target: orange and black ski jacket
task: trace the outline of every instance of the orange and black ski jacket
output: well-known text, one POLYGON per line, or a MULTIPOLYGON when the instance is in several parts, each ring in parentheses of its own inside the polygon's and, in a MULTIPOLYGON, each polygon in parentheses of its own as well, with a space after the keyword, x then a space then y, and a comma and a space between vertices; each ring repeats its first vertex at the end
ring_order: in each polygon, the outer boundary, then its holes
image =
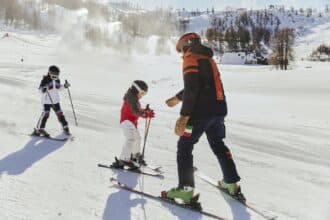
POLYGON ((215 62, 213 59, 213 53, 211 49, 203 45, 197 45, 190 48, 183 56, 183 69, 184 89, 176 95, 182 102, 181 115, 186 116, 190 116, 191 120, 211 117, 216 116, 225 116, 227 113, 227 105, 224 90, 219 71, 215 62))

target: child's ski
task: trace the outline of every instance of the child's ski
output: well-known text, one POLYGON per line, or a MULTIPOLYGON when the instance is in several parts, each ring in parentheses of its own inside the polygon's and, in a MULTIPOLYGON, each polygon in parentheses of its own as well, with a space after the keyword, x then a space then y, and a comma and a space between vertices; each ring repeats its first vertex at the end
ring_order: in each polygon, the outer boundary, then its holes
POLYGON ((234 196, 228 193, 228 191, 223 189, 219 187, 218 182, 210 177, 201 172, 195 167, 194 166, 195 174, 204 181, 210 184, 234 199, 242 204, 251 210, 258 214, 264 218, 268 220, 273 220, 277 219, 277 216, 270 216, 263 212, 259 210, 251 204, 247 202, 244 196, 234 196))
POLYGON ((51 136, 44 136, 34 135, 30 134, 30 136, 36 137, 43 138, 55 141, 62 141, 64 142, 69 140, 73 140, 73 137, 56 138, 51 136))
POLYGON ((132 168, 125 166, 122 168, 112 167, 114 166, 102 164, 98 164, 98 167, 106 168, 110 169, 114 169, 127 171, 144 175, 157 177, 161 178, 165 178, 164 177, 162 173, 163 172, 159 172, 155 170, 152 170, 152 172, 149 172, 141 169, 137 167, 136 168, 132 168))
MULTIPOLYGON (((162 196, 157 196, 138 190, 132 188, 128 186, 114 178, 111 178, 110 181, 116 186, 122 189, 141 195, 157 200, 171 204, 177 206, 194 211, 206 216, 216 219, 223 220, 227 220, 224 218, 219 216, 202 210, 200 206, 200 205, 197 209, 195 205, 191 204, 189 204, 179 203, 174 200, 168 198, 160 197, 162 196)), ((195 202, 198 204, 200 203, 195 202)))

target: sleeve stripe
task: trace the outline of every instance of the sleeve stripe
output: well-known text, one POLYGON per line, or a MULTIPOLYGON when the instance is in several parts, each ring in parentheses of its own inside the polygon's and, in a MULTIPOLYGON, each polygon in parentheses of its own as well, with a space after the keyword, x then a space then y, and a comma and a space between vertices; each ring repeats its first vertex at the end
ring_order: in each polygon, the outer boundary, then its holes
POLYGON ((183 66, 184 68, 190 66, 198 66, 198 62, 194 59, 190 58, 186 58, 184 61, 183 66))
POLYGON ((184 67, 183 71, 185 72, 186 70, 191 69, 198 69, 198 66, 188 66, 184 67))
POLYGON ((196 69, 193 69, 185 71, 182 73, 187 74, 194 73, 198 73, 198 70, 196 69))

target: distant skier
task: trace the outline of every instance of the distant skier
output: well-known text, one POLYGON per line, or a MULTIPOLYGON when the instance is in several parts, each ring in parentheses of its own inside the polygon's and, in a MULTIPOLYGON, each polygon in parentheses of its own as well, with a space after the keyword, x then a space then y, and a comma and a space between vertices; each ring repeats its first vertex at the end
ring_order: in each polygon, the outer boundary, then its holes
POLYGON ((230 151, 223 141, 225 137, 225 129, 224 118, 227 113, 227 106, 223 86, 217 66, 213 58, 213 51, 209 48, 201 44, 201 40, 199 35, 195 33, 187 33, 180 38, 177 43, 176 48, 178 52, 183 54, 183 67, 184 89, 175 96, 167 100, 166 103, 170 108, 182 101, 181 114, 176 123, 175 129, 175 133, 180 136, 177 147, 177 158, 179 182, 178 187, 172 189, 166 192, 166 196, 172 199, 179 198, 188 203, 193 199, 195 183, 194 181, 193 158, 192 153, 193 147, 198 141, 202 134, 206 133, 209 144, 217 158, 223 173, 223 180, 219 182, 219 186, 227 190, 230 194, 234 195, 239 192, 240 188, 237 183, 240 179, 232 155, 230 151))
POLYGON ((60 104, 60 96, 59 92, 65 88, 71 87, 70 85, 66 80, 65 84, 61 84, 59 77, 60 69, 56 66, 50 66, 47 75, 43 76, 39 87, 40 93, 41 91, 42 99, 43 111, 40 117, 36 127, 34 130, 33 135, 44 136, 48 137, 50 136, 45 129, 47 120, 48 120, 51 108, 56 114, 58 119, 62 126, 63 131, 66 135, 70 135, 69 127, 62 110, 60 104))
POLYGON ((142 109, 139 101, 148 91, 148 86, 144 81, 140 80, 135 80, 129 88, 124 96, 121 111, 120 123, 126 140, 125 140, 119 160, 116 160, 111 166, 118 168, 122 168, 124 165, 133 166, 140 164, 145 164, 144 159, 140 152, 141 150, 141 138, 140 134, 138 130, 138 117, 147 118, 154 118, 155 114, 154 111, 148 108, 142 109))

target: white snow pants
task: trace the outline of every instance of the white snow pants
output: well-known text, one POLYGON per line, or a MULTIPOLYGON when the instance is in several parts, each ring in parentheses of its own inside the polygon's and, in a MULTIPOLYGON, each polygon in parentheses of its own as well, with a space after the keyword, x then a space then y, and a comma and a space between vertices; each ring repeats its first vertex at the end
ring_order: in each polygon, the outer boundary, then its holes
POLYGON ((138 130, 133 123, 127 120, 126 120, 121 123, 121 125, 125 138, 125 142, 123 146, 121 156, 120 154, 120 159, 123 160, 128 161, 131 159, 131 155, 133 155, 133 157, 138 153, 140 153, 141 136, 138 130))

